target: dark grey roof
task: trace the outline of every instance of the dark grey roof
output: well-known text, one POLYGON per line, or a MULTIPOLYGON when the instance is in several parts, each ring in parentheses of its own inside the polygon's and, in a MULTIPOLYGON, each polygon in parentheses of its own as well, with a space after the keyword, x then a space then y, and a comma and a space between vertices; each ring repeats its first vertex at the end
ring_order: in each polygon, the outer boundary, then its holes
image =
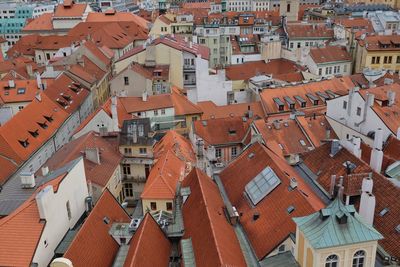
POLYGON ((154 141, 153 137, 150 136, 151 132, 150 118, 137 118, 139 119, 124 120, 122 128, 120 134, 120 138, 119 145, 143 145, 148 146, 152 145, 154 141), (141 128, 143 130, 138 130, 141 128))
POLYGON ((64 173, 69 172, 79 161, 83 157, 79 157, 60 168, 50 173, 46 177, 41 176, 35 177, 35 182, 36 184, 34 188, 21 188, 21 180, 19 176, 15 176, 10 179, 2 186, 2 190, 0 192, 0 217, 8 215, 11 213, 30 197, 32 196, 37 189, 39 187, 64 173))
POLYGON ((286 251, 288 252, 281 253, 271 257, 266 258, 260 262, 260 266, 263 267, 294 267, 299 266, 290 251, 286 251))

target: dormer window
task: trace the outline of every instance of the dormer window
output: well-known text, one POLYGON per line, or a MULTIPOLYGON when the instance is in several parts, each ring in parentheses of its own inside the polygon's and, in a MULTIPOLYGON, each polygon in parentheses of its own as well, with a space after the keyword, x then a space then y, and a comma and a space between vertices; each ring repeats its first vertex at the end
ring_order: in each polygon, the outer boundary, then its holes
POLYGON ((66 107, 68 106, 68 103, 61 99, 57 99, 57 101, 61 106, 66 107))
POLYGON ((236 135, 236 130, 234 129, 230 129, 228 130, 229 134, 230 135, 236 135))
POLYGON ((62 96, 65 100, 70 101, 71 101, 72 97, 71 99, 71 96, 63 94, 62 96))
POLYGON ((48 124, 47 126, 46 122, 41 123, 41 122, 36 123, 41 127, 41 128, 46 129, 48 128, 48 124))
POLYGON ((26 90, 26 88, 18 88, 17 90, 17 94, 25 94, 26 90))
POLYGON ((25 148, 29 146, 29 144, 28 139, 24 139, 26 140, 18 140, 19 143, 25 148))
POLYGON ((36 131, 28 131, 33 137, 37 137, 39 135, 38 130, 34 130, 36 131))
POLYGON ((52 122, 54 120, 52 116, 44 116, 44 117, 48 122, 52 122))

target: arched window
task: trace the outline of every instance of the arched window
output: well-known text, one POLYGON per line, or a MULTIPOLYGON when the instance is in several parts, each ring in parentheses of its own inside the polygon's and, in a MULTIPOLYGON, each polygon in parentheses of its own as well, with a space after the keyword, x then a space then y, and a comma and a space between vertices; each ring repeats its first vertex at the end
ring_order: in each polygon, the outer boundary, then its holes
POLYGON ((326 262, 325 267, 337 267, 338 265, 338 256, 334 254, 331 254, 333 255, 329 255, 326 259, 326 262))
POLYGON ((364 267, 365 257, 365 251, 361 250, 360 250, 356 252, 353 257, 353 262, 352 266, 355 267, 364 267))

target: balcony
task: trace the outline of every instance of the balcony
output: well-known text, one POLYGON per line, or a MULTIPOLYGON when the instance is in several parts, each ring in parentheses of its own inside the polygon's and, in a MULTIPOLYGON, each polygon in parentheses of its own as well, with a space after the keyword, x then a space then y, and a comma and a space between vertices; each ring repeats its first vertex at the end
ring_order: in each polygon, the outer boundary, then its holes
POLYGON ((183 66, 183 70, 186 71, 195 71, 195 65, 188 64, 184 64, 183 66))
POLYGON ((122 180, 123 181, 127 181, 125 182, 131 181, 129 182, 145 183, 147 179, 145 178, 147 177, 141 176, 135 176, 124 174, 123 173, 122 180))
POLYGON ((191 78, 193 79, 184 80, 184 86, 195 86, 196 84, 196 80, 195 78, 191 78))

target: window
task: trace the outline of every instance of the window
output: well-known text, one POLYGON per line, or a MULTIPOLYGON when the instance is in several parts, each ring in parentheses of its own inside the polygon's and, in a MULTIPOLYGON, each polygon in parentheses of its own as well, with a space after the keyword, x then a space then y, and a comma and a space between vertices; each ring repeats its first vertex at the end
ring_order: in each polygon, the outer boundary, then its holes
POLYGON ((361 109, 362 108, 358 107, 357 108, 356 114, 359 116, 361 115, 361 109))
POLYGON ((347 107, 347 101, 343 101, 343 109, 345 109, 346 111, 347 107))
POLYGON ((278 253, 280 253, 285 252, 286 248, 284 244, 278 247, 278 253))
POLYGON ((232 157, 236 157, 237 155, 237 147, 232 147, 231 150, 231 155, 232 157))
POLYGON ((183 120, 181 123, 181 128, 186 128, 187 127, 186 120, 183 120))
POLYGON ((157 116, 158 116, 158 110, 154 110, 154 115, 157 116))
POLYGON ((391 64, 392 62, 392 56, 385 56, 384 59, 384 64, 391 64))
POLYGON ((25 94, 26 89, 24 88, 19 88, 18 87, 17 94, 25 94))
POLYGON ((297 48, 300 48, 301 47, 301 43, 299 41, 297 44, 297 48))
POLYGON ((290 12, 291 8, 290 4, 287 4, 287 12, 290 12))
POLYGON ((25 107, 23 106, 19 106, 18 109, 20 111, 25 107))
POLYGON ((352 267, 364 267, 365 255, 365 251, 361 250, 358 251, 354 254, 353 259, 352 267))
POLYGON ((132 155, 132 149, 130 148, 124 148, 124 154, 130 155, 131 153, 132 155))
POLYGON ((371 64, 377 64, 376 61, 376 57, 372 57, 371 60, 371 64))
POLYGON ((129 77, 126 77, 125 75, 124 80, 124 85, 129 85, 129 77))
POLYGON ((123 164, 122 166, 123 170, 123 174, 126 175, 130 175, 131 173, 131 171, 130 164, 123 164))
POLYGON ((142 154, 147 154, 147 148, 139 148, 139 153, 142 154))
POLYGON ((172 202, 168 202, 167 201, 166 206, 167 211, 171 211, 172 209, 172 202))
POLYGON ((319 76, 323 75, 322 74, 322 68, 319 68, 318 73, 319 76))
POLYGON ((161 115, 165 115, 165 109, 161 109, 161 115))
POLYGON ((325 267, 337 267, 338 265, 338 256, 333 254, 329 256, 326 259, 325 267))
POLYGON ((221 148, 216 148, 215 151, 215 156, 216 158, 220 158, 222 156, 222 152, 221 148))
POLYGON ((125 192, 125 197, 133 197, 133 185, 130 183, 126 183, 128 184, 124 184, 125 192))
POLYGON ((293 50, 293 42, 291 42, 289 46, 291 50, 292 48, 293 50))
POLYGON ((150 206, 151 210, 156 210, 157 209, 157 205, 156 202, 150 202, 150 206))
POLYGON ((71 212, 70 203, 68 200, 66 203, 66 207, 67 211, 68 219, 71 220, 72 216, 71 212))
POLYGON ((347 71, 347 65, 348 64, 344 65, 344 69, 343 72, 346 73, 347 71))
POLYGON ((376 64, 380 64, 380 57, 378 57, 380 56, 376 57, 376 64))
POLYGON ((141 137, 145 136, 144 135, 144 125, 143 124, 139 124, 138 127, 138 135, 141 137))

